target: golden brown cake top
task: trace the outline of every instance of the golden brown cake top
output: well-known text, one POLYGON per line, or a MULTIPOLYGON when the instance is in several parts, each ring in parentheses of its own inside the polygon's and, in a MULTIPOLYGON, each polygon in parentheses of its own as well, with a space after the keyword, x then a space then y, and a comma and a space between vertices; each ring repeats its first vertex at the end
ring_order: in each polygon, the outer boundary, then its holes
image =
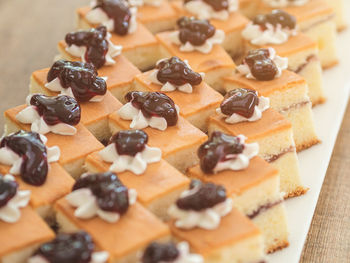
POLYGON ((232 135, 236 136, 242 134, 247 137, 247 142, 255 142, 255 141, 268 136, 273 136, 273 134, 286 130, 291 129, 292 125, 285 117, 276 111, 270 108, 262 113, 262 118, 256 121, 252 122, 242 122, 231 124, 225 122, 225 117, 216 114, 210 117, 209 122, 218 126, 225 132, 232 135))
MULTIPOLYGON (((132 188, 136 190, 138 194, 138 199, 142 204, 147 205, 154 200, 158 198, 161 198, 170 192, 185 187, 190 183, 189 179, 182 174, 180 172, 165 161, 163 160, 148 165, 146 171, 140 175, 136 175, 128 171, 117 174, 119 178, 128 188, 132 188)), ((97 171, 102 172, 108 171, 111 164, 103 161, 97 152, 88 156, 85 162, 89 165, 93 166, 97 171)))
POLYGON ((38 245, 42 243, 50 240, 54 238, 55 234, 43 220, 39 216, 31 207, 26 207, 21 210, 21 216, 18 222, 14 223, 6 223, 0 220, 0 258, 10 253, 17 252, 21 250, 34 245, 38 245))
POLYGON ((265 181, 270 179, 270 178, 279 176, 279 172, 269 164, 260 157, 255 157, 250 160, 249 166, 245 169, 236 171, 231 170, 227 170, 221 171, 215 174, 205 174, 201 169, 199 165, 194 166, 188 170, 188 177, 199 179, 205 182, 210 182, 222 185, 226 188, 228 196, 236 195, 238 196, 249 189, 255 187, 265 181))
POLYGON ((175 238, 179 240, 183 240, 187 241, 190 245, 194 252, 199 253, 205 256, 214 251, 222 248, 226 246, 231 246, 238 242, 244 241, 246 239, 256 237, 262 234, 261 233, 260 230, 246 217, 240 213, 237 209, 233 209, 229 214, 221 218, 221 222, 219 227, 214 230, 206 230, 198 227, 190 230, 180 229, 174 226, 174 221, 171 221, 169 224, 172 234, 175 238))
POLYGON ((115 223, 109 223, 98 217, 93 218, 88 220, 80 219, 74 216, 75 209, 63 198, 55 204, 55 210, 63 214, 70 221, 79 228, 89 232, 99 249, 104 250, 110 253, 110 259, 118 259, 123 257, 130 253, 134 252, 145 247, 150 242, 159 239, 168 237, 169 233, 169 229, 166 224, 165 224, 140 204, 136 203, 130 206, 127 212, 115 223))
POLYGON ((162 1, 159 6, 148 5, 146 4, 138 8, 137 17, 139 19, 141 23, 156 23, 160 21, 161 20, 167 20, 174 19, 178 17, 178 13, 176 11, 172 6, 170 2, 166 1, 162 1))
MULTIPOLYGON (((185 118, 208 108, 219 106, 219 105, 223 98, 221 94, 209 87, 203 80, 200 85, 193 87, 192 93, 187 94, 177 90, 170 92, 165 92, 180 108, 180 114, 184 116, 185 118)), ((151 82, 149 77, 152 71, 150 71, 145 73, 137 75, 135 78, 135 82, 141 85, 146 89, 150 91, 160 91, 162 86, 151 82)))

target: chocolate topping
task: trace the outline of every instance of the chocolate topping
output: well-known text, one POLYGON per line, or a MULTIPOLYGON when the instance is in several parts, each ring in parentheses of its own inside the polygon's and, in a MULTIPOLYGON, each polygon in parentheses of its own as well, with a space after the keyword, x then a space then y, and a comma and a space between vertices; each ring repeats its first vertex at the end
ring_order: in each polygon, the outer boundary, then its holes
POLYGON ((71 125, 77 125, 80 121, 81 115, 81 111, 80 106, 74 98, 65 95, 54 97, 45 96, 45 95, 36 94, 31 97, 30 104, 35 107, 41 117, 42 116, 45 122, 49 125, 54 125, 59 123, 63 123, 71 125))
POLYGON ((129 6, 127 2, 123 0, 97 0, 97 5, 93 8, 100 8, 106 13, 108 17, 114 21, 114 32, 119 35, 127 35, 130 24, 131 17, 132 15, 129 6))
POLYGON ((200 160, 200 166, 203 172, 208 174, 213 173, 214 169, 219 162, 223 162, 229 160, 236 159, 235 155, 242 153, 244 149, 244 145, 238 137, 228 135, 218 131, 214 131, 209 140, 200 146, 198 150, 198 156, 200 160))
POLYGON ((17 182, 9 180, 5 180, 3 176, 3 175, 0 174, 0 208, 4 207, 16 194, 18 189, 18 185, 17 182))
POLYGON ((149 244, 147 248, 146 248, 142 257, 142 263, 154 263, 171 262, 175 261, 179 256, 179 252, 175 244, 172 242, 161 244, 163 243, 151 242, 153 243, 149 244))
POLYGON ((117 151, 119 155, 125 155, 134 156, 138 153, 143 151, 148 141, 148 136, 144 131, 140 130, 125 130, 117 132, 115 135, 114 134, 111 138, 109 143, 115 143, 115 146, 117 151))
POLYGON ((62 233, 58 233, 55 239, 49 242, 42 244, 36 252, 35 255, 39 255, 43 257, 50 263, 89 263, 95 246, 90 235, 83 231, 78 232, 70 234, 62 233))
POLYGON ((157 70, 158 68, 157 78, 160 82, 164 84, 168 82, 174 85, 179 86, 189 83, 188 84, 194 86, 198 85, 202 82, 202 78, 200 74, 195 72, 183 61, 177 57, 171 57, 173 58, 163 60, 155 66, 157 70))
POLYGON ((196 189, 193 193, 185 197, 179 198, 176 202, 177 208, 184 210, 189 210, 200 211, 205 209, 214 207, 216 205, 225 201, 226 199, 226 189, 222 186, 211 183, 203 183, 198 180, 193 180, 190 185, 190 189, 196 189))
POLYGON ((188 42, 195 46, 200 46, 204 44, 206 40, 210 38, 214 35, 216 30, 214 26, 209 23, 209 21, 205 20, 200 20, 193 17, 181 17, 177 22, 177 24, 179 28, 179 39, 184 45, 187 41, 188 42))
POLYGON ((79 178, 76 182, 73 187, 73 191, 83 188, 87 188, 91 190, 97 201, 99 207, 103 210, 111 212, 115 212, 121 215, 127 212, 129 206, 129 202, 128 189, 124 186, 115 173, 111 172, 107 172, 103 173, 90 174, 79 178))
POLYGON ((275 27, 279 24, 284 28, 295 29, 296 27, 296 18, 288 13, 282 10, 273 10, 271 13, 267 14, 261 14, 256 16, 253 20, 253 24, 259 25, 264 31, 266 28, 266 24, 268 23, 274 26, 275 27))
POLYGON ((278 73, 278 69, 275 63, 270 57, 270 53, 268 49, 258 49, 256 50, 252 50, 248 52, 248 54, 244 60, 244 61, 249 67, 251 71, 251 73, 257 80, 266 81, 273 80, 278 73))
POLYGON ((74 96, 78 102, 84 102, 88 101, 95 96, 99 95, 101 96, 106 94, 107 88, 106 82, 103 78, 99 77, 96 69, 94 65, 90 63, 76 62, 67 61, 63 60, 57 60, 53 65, 48 73, 47 77, 47 81, 50 82, 56 78, 59 78, 62 87, 66 89, 71 88, 74 96))
POLYGON ((15 133, 5 137, 1 141, 0 148, 7 147, 17 154, 22 158, 22 163, 20 169, 20 176, 26 183, 37 186, 43 185, 46 180, 48 172, 48 167, 47 152, 46 147, 40 138, 40 134, 33 132, 19 131, 15 133))
POLYGON ((259 100, 257 92, 253 90, 240 88, 229 91, 226 95, 220 106, 221 112, 226 115, 230 116, 235 113, 244 117, 249 118, 253 116, 255 108, 259 103, 259 100))
POLYGON ((202 1, 209 5, 216 11, 228 10, 229 8, 229 4, 228 0, 184 0, 184 4, 185 3, 192 1, 202 1))
POLYGON ((134 91, 126 94, 125 99, 129 102, 131 102, 134 107, 141 110, 143 114, 146 118, 155 117, 162 117, 166 119, 168 126, 173 126, 177 124, 178 118, 178 114, 176 109, 175 104, 171 98, 164 94, 159 92, 144 92, 134 91))
POLYGON ((107 32, 107 28, 104 26, 99 26, 99 27, 91 29, 87 31, 80 31, 72 33, 68 33, 65 38, 65 42, 70 46, 74 44, 74 45, 79 46, 85 46, 87 49, 84 57, 86 62, 92 63, 96 68, 100 68, 105 64, 106 60, 106 55, 108 51, 109 45, 108 41, 106 40, 107 32))

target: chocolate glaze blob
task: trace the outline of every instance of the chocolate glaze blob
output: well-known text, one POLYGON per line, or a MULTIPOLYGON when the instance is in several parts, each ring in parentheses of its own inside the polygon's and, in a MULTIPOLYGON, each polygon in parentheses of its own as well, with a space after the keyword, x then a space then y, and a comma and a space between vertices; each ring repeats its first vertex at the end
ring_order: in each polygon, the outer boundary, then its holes
POLYGON ((154 117, 160 117, 165 118, 168 126, 176 126, 178 119, 178 113, 174 102, 171 98, 164 94, 159 92, 144 92, 135 91, 127 93, 125 97, 126 101, 131 102, 134 107, 142 111, 143 115, 147 118, 154 117))
POLYGON ((138 153, 143 151, 148 141, 148 136, 144 131, 140 130, 125 130, 117 132, 115 135, 114 134, 111 138, 109 143, 115 143, 115 146, 117 151, 119 155, 125 155, 134 156, 138 153))
POLYGON ((259 98, 257 92, 253 90, 240 88, 229 91, 226 95, 220 106, 221 112, 226 115, 230 116, 235 113, 246 118, 250 118, 254 115, 255 108, 259 103, 259 98))
POLYGON ((48 172, 48 168, 47 151, 46 147, 40 138, 40 134, 33 132, 19 131, 3 138, 0 144, 0 148, 7 147, 10 149, 22 158, 22 163, 20 169, 20 175, 23 181, 27 183, 32 185, 39 186, 43 184, 46 180, 48 172))
POLYGON ((268 81, 273 80, 278 73, 278 69, 276 64, 270 57, 270 53, 268 49, 259 49, 255 50, 250 50, 244 60, 244 61, 249 67, 252 75, 258 80, 264 81, 268 81))
POLYGON ((174 85, 179 86, 189 83, 192 87, 198 85, 202 82, 202 78, 200 74, 194 71, 183 61, 177 57, 171 57, 171 58, 163 60, 156 64, 156 69, 158 69, 157 77, 158 81, 164 84, 168 82, 174 85))
POLYGON ((200 146, 198 150, 198 156, 200 160, 200 167, 204 173, 211 174, 213 173, 215 168, 218 163, 234 159, 237 158, 234 156, 243 152, 245 146, 242 143, 239 137, 231 136, 215 130, 212 134, 209 140, 200 146))
POLYGON ((190 190, 195 190, 191 194, 184 197, 179 198, 176 202, 177 208, 184 210, 189 210, 200 211, 205 209, 214 207, 216 205, 225 201, 227 197, 226 194, 226 189, 222 186, 211 183, 203 183, 198 180, 193 180, 190 185, 190 190))
POLYGON ((271 13, 267 14, 261 14, 256 16, 253 20, 253 24, 259 25, 263 30, 267 29, 266 24, 270 24, 274 26, 275 27, 279 24, 283 28, 287 28, 291 30, 295 29, 296 27, 297 21, 296 23, 296 18, 288 13, 282 10, 273 10, 271 13))
POLYGON ((0 174, 0 208, 4 207, 16 194, 18 189, 18 183, 14 181, 10 180, 6 180, 3 175, 0 174))
POLYGON ((35 255, 39 255, 46 259, 50 263, 90 263, 91 259, 95 246, 90 235, 83 231, 75 233, 58 233, 55 239, 49 242, 42 244, 39 248, 35 253, 35 255))
POLYGON ((62 87, 66 89, 71 88, 72 92, 74 96, 78 102, 86 102, 90 100, 95 96, 102 96, 106 94, 107 90, 107 86, 106 82, 103 78, 99 77, 96 69, 94 64, 75 61, 57 60, 53 65, 49 71, 47 77, 47 81, 50 82, 57 78, 59 79, 62 87))
POLYGON ((87 188, 91 190, 95 197, 98 205, 102 210, 117 213, 121 215, 127 212, 129 205, 129 201, 128 188, 124 186, 115 173, 111 172, 106 172, 104 173, 88 174, 85 176, 79 178, 76 182, 73 187, 73 191, 83 188, 87 188))
POLYGON ((51 97, 44 95, 38 94, 34 94, 30 100, 30 105, 35 106, 36 109, 39 115, 43 117, 44 121, 49 125, 55 125, 59 123, 64 123, 72 126, 76 125, 80 122, 81 114, 81 110, 80 106, 76 100, 76 99, 65 95, 61 95, 56 97, 51 97))
POLYGON ((147 246, 143 254, 141 261, 143 263, 155 263, 172 262, 176 260, 179 256, 180 254, 176 246, 173 242, 163 243, 153 242, 147 246))
POLYGON ((182 17, 177 21, 177 25, 179 29, 179 38, 180 42, 184 44, 188 42, 195 46, 200 46, 204 44, 206 40, 214 36, 214 35, 216 31, 215 27, 207 20, 200 20, 193 17, 182 17))
POLYGON ((108 51, 109 47, 109 43, 107 39, 106 40, 107 34, 107 28, 104 26, 100 26, 86 31, 80 31, 72 33, 68 33, 65 38, 65 42, 70 46, 72 45, 81 46, 85 46, 86 48, 85 56, 84 57, 86 62, 92 63, 96 68, 100 68, 105 64, 106 60, 106 55, 108 51))
POLYGON ((218 12, 224 10, 228 10, 229 8, 229 1, 227 0, 184 0, 184 4, 185 3, 192 1, 202 1, 204 2, 213 8, 213 10, 217 11, 218 12))
POLYGON ((97 4, 94 8, 100 8, 105 12, 108 17, 114 21, 114 32, 119 35, 123 36, 127 34, 129 29, 130 24, 132 15, 130 8, 128 4, 125 0, 97 0, 97 4))

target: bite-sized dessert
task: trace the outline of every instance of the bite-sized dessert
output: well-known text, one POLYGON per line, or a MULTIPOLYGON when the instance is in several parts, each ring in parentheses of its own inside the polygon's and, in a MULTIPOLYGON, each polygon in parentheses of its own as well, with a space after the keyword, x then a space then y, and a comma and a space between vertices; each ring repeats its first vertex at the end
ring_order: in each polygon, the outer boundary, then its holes
POLYGON ((44 242, 46 242, 54 238, 55 234, 49 227, 32 208, 26 207, 21 210, 21 215, 18 221, 14 223, 8 223, 0 220, 0 262, 5 263, 22 263, 26 262, 36 249, 44 242))
POLYGON ((193 71, 187 61, 184 61, 177 57, 171 57, 171 58, 158 61, 155 69, 136 76, 134 80, 134 89, 138 91, 158 91, 166 93, 180 108, 180 115, 187 119, 191 124, 205 132, 207 129, 207 120, 209 116, 213 114, 223 98, 221 94, 209 87, 203 80, 203 74, 193 71))
MULTIPOLYGON (((215 130, 211 135, 210 139, 199 148, 198 153, 200 160, 200 164, 189 169, 188 173, 189 177, 199 179, 208 184, 214 183, 222 185, 226 188, 227 194, 233 201, 233 205, 237 208, 253 221, 261 230, 264 237, 265 251, 270 253, 274 251, 288 246, 288 235, 286 215, 282 197, 280 191, 280 179, 278 171, 260 158, 256 157, 259 147, 257 143, 245 143, 244 136, 231 136, 215 130)), ((182 217, 188 220, 193 220, 187 215, 183 214, 182 217)), ((204 219, 202 222, 208 223, 204 219)))
POLYGON ((224 83, 226 91, 236 90, 234 89, 244 88, 254 90, 258 92, 260 96, 269 97, 271 108, 277 110, 291 122, 293 127, 293 134, 296 147, 298 152, 320 142, 315 132, 313 116, 310 100, 307 93, 307 84, 304 78, 290 71, 286 70, 281 71, 281 74, 278 74, 278 65, 272 60, 267 58, 272 51, 270 48, 250 51, 240 71, 231 76, 224 79, 224 83))
POLYGON ((110 129, 113 134, 121 130, 132 129, 142 129, 148 134, 148 146, 155 147, 161 149, 163 158, 180 171, 183 172, 189 167, 197 163, 198 159, 196 155, 196 151, 200 144, 208 138, 205 134, 182 117, 178 115, 178 108, 172 99, 166 95, 158 92, 129 92, 126 96, 127 103, 121 107, 118 111, 109 116, 110 129))
POLYGON ((223 0, 217 1, 195 0, 178 0, 173 2, 173 6, 181 15, 198 17, 196 18, 210 20, 210 22, 216 29, 221 30, 225 33, 225 38, 222 44, 224 48, 235 60, 240 58, 243 52, 243 41, 241 33, 244 28, 249 21, 246 17, 239 12, 237 12, 238 8, 238 0, 223 0))
POLYGON ((164 223, 141 205, 136 202, 136 192, 123 185, 117 176, 112 172, 96 174, 87 174, 81 178, 75 183, 72 193, 58 201, 55 206, 57 213, 57 220, 61 230, 65 232, 73 232, 79 230, 83 230, 89 233, 100 250, 105 251, 109 253, 109 262, 136 262, 138 255, 141 253, 150 241, 169 239, 169 229, 164 223))
POLYGON ((275 110, 269 108, 269 100, 262 96, 258 97, 257 91, 239 88, 228 92, 216 114, 209 118, 209 135, 214 134, 217 130, 235 136, 242 134, 247 137, 247 142, 257 142, 259 145, 259 156, 268 162, 280 171, 280 188, 286 198, 300 195, 305 193, 306 191, 301 182, 298 161, 291 123, 275 110))
POLYGON ((243 32, 243 36, 246 40, 246 44, 247 50, 252 50, 262 48, 266 49, 273 48, 279 56, 288 58, 288 69, 304 77, 307 82, 309 89, 309 96, 314 106, 325 101, 323 89, 322 70, 318 55, 317 43, 307 36, 296 31, 296 18, 281 10, 275 10, 268 14, 256 16, 253 21, 249 24, 243 32))
POLYGON ((184 241, 177 244, 170 242, 165 243, 153 242, 148 245, 144 251, 139 262, 142 263, 160 263, 164 262, 175 263, 203 263, 203 257, 197 254, 193 254, 190 252, 190 248, 187 242, 184 241))
POLYGON ((90 235, 83 231, 72 233, 60 233, 52 240, 44 243, 40 245, 40 246, 29 259, 27 263, 59 263, 63 262, 68 263, 107 263, 109 255, 108 252, 102 251, 95 251, 96 247, 90 235))
POLYGON ((160 33, 156 35, 157 38, 160 43, 163 56, 168 58, 175 56, 187 61, 194 71, 205 73, 204 81, 218 91, 223 91, 221 78, 229 75, 233 72, 235 65, 230 56, 225 51, 221 45, 225 37, 225 33, 221 30, 217 30, 209 21, 196 19, 192 17, 182 17, 177 21, 178 29, 179 30, 160 33))
POLYGON ((21 131, 2 138, 0 146, 0 174, 10 174, 16 176, 17 183, 20 190, 28 190, 31 192, 30 205, 35 209, 38 214, 52 224, 54 217, 52 207, 55 201, 69 193, 74 181, 70 175, 56 162, 59 159, 60 151, 58 147, 46 147, 45 144, 48 139, 44 136, 36 133, 21 131))
POLYGON ((341 0, 324 0, 326 1, 328 5, 332 7, 335 13, 335 21, 337 28, 338 31, 342 31, 346 29, 347 28, 347 24, 346 20, 344 4, 345 1, 341 0))
POLYGON ((124 0, 100 0, 96 1, 92 1, 91 7, 85 7, 77 9, 78 19, 78 28, 85 29, 96 27, 103 24, 112 35, 110 41, 116 45, 121 45, 123 48, 123 54, 135 65, 141 70, 146 70, 152 67, 160 57, 159 48, 157 41, 150 31, 143 25, 137 22, 136 18, 137 8, 130 6, 130 3, 124 0))
MULTIPOLYGON (((132 81, 135 75, 141 72, 121 54, 122 47, 118 45, 114 45, 110 40, 111 34, 106 31, 106 27, 100 25, 100 27, 68 33, 64 39, 58 43, 59 56, 65 60, 74 61, 80 60, 84 62, 88 62, 94 64, 100 76, 103 76, 106 80, 107 88, 118 100, 122 100, 125 94, 130 90, 132 81)), ((43 83, 39 78, 39 73, 34 73, 33 75, 34 81, 39 79, 38 82, 43 83)))
MULTIPOLYGON (((63 94, 74 97, 79 104, 81 109, 81 122, 100 141, 108 139, 111 135, 108 128, 108 116, 122 105, 107 89, 108 82, 103 77, 99 77, 96 69, 93 64, 75 61, 76 62, 61 60, 57 60, 50 69, 46 69, 35 71, 31 77, 30 92, 45 94, 49 96, 55 96, 63 94)), ((139 71, 132 71, 131 75, 125 74, 128 80, 126 86, 121 85, 121 90, 117 89, 123 94, 129 90, 133 77, 139 71)), ((113 75, 112 80, 120 79, 120 74, 123 74, 123 70, 117 70, 118 74, 113 75)))
MULTIPOLYGON (((60 155, 57 156, 57 150, 53 153, 56 153, 54 160, 59 162, 59 163, 69 174, 75 178, 81 175, 83 171, 83 167, 82 166, 87 155, 104 147, 82 124, 79 123, 74 126, 75 131, 76 131, 74 135, 64 135, 51 132, 45 134, 48 147, 57 146, 59 147, 60 155)), ((47 123, 46 118, 49 122, 50 128, 54 122, 58 123, 69 115, 68 110, 71 106, 70 102, 63 106, 62 109, 58 111, 49 103, 56 102, 55 98, 49 99, 46 97, 41 97, 47 99, 47 101, 41 100, 42 106, 40 107, 35 107, 34 111, 38 111, 38 116, 42 115, 43 122, 47 123)), ((33 125, 27 124, 31 121, 23 121, 23 119, 17 117, 19 114, 27 109, 27 105, 22 105, 9 109, 4 113, 5 119, 5 134, 7 135, 21 130, 30 132, 33 125)), ((25 135, 31 133, 24 132, 20 132, 16 134, 19 138, 24 133, 25 135)), ((46 141, 45 137, 40 136, 42 142, 46 141)), ((39 146, 39 150, 43 149, 39 146)))
POLYGON ((169 214, 174 218, 169 223, 172 234, 177 241, 186 241, 190 246, 192 251, 203 256, 204 262, 219 263, 226 263, 230 262, 239 263, 260 262, 264 261, 264 244, 262 235, 259 229, 246 217, 239 212, 236 208, 232 208, 232 200, 227 196, 225 187, 211 183, 205 183, 195 180, 191 184, 189 189, 183 192, 179 199, 173 205, 169 210, 169 214))
POLYGON ((338 60, 335 43, 337 30, 336 32, 335 14, 333 8, 323 0, 301 0, 297 1, 293 0, 262 0, 258 10, 262 13, 267 13, 276 8, 280 8, 292 15, 295 16, 299 30, 315 41, 318 45, 319 53, 319 57, 323 68, 331 67, 337 64, 338 60))

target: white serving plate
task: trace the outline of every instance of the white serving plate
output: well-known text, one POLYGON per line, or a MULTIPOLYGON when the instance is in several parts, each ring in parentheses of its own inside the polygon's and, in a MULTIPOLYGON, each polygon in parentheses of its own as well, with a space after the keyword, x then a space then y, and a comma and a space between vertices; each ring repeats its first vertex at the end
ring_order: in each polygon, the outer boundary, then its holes
MULTIPOLYGON (((340 59, 339 65, 324 72, 324 79, 327 102, 323 105, 314 107, 314 114, 317 133, 322 141, 322 143, 298 154, 300 165, 301 174, 304 185, 310 188, 306 195, 297 198, 293 198, 285 202, 287 210, 288 219, 290 234, 289 238, 290 246, 269 256, 268 263, 298 263, 303 249, 313 216, 318 199, 331 157, 336 140, 348 102, 350 87, 350 27, 347 30, 339 34, 337 41, 337 48, 340 59)), ((345 0, 345 13, 350 13, 350 1, 345 0)))

